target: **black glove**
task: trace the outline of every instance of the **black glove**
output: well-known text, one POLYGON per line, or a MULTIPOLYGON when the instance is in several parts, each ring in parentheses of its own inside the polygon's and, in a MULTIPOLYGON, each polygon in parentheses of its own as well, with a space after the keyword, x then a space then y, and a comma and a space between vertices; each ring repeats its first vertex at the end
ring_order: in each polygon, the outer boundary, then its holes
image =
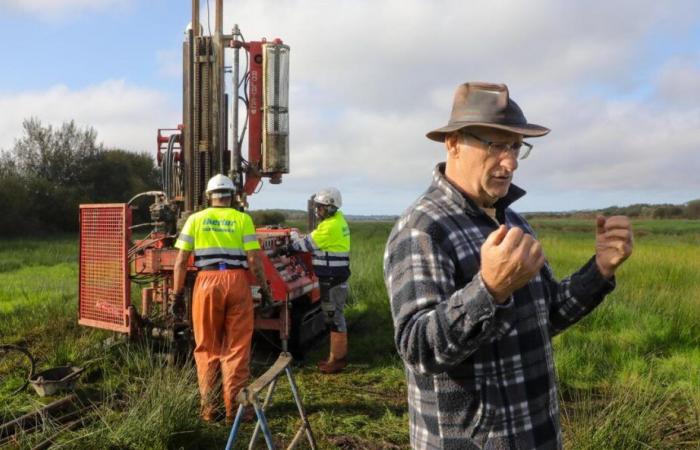
POLYGON ((284 244, 277 247, 272 251, 271 256, 274 257, 285 255, 283 256, 289 256, 291 252, 289 246, 285 244, 284 244))
POLYGON ((184 293, 180 292, 182 293, 172 294, 171 301, 170 312, 176 319, 181 320, 183 319, 186 309, 184 298, 184 293))
POLYGON ((269 309, 274 306, 274 301, 272 297, 271 292, 268 290, 262 290, 260 291, 261 299, 261 306, 262 310, 269 309))

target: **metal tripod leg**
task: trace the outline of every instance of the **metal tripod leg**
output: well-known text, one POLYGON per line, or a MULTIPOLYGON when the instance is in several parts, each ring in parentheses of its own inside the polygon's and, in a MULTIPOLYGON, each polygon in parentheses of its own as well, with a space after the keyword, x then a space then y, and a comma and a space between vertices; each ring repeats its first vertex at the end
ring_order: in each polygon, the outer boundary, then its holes
MULTIPOLYGON (((261 429, 266 442, 267 446, 269 450, 274 450, 274 444, 272 440, 272 434, 269 425, 265 416, 264 411, 258 402, 254 400, 253 405, 255 410, 258 421, 259 428, 261 429)), ((254 442, 251 438, 250 446, 252 446, 254 442)))
MULTIPOLYGON (((267 394, 262 406, 263 412, 267 407, 271 399, 274 389, 276 386, 278 378, 275 378, 270 384, 268 388, 267 394)), ((252 450, 256 439, 258 434, 260 430, 260 425, 259 421, 256 425, 251 438, 249 446, 249 450, 252 450)))
POLYGON ((313 450, 317 449, 315 439, 312 433, 310 424, 304 410, 293 375, 289 366, 285 369, 299 414, 302 420, 302 426, 298 431, 288 448, 290 449, 294 448, 300 439, 303 431, 305 432, 310 445, 313 450))
POLYGON ((226 450, 230 450, 237 437, 245 406, 252 406, 256 412, 257 422, 249 444, 249 450, 252 448, 259 432, 262 431, 268 450, 274 450, 271 431, 265 415, 265 410, 269 404, 278 379, 282 372, 286 374, 300 416, 302 420, 302 424, 287 448, 289 450, 295 448, 305 434, 312 450, 317 448, 310 424, 304 410, 290 366, 292 359, 291 354, 285 352, 280 354, 273 366, 249 386, 243 389, 236 397, 240 405, 227 442, 226 450), (268 385, 266 397, 262 405, 258 401, 258 394, 268 385))
POLYGON ((236 416, 233 423, 226 447, 225 446, 226 450, 231 450, 233 443, 236 439, 242 421, 242 417, 244 409, 244 405, 240 404, 236 416))

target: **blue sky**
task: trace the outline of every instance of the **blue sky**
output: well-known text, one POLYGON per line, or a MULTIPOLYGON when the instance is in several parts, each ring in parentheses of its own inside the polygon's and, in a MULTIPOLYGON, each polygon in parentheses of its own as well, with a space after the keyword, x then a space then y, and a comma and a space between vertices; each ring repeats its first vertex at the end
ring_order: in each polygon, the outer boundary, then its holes
MULTIPOLYGON (((424 138, 424 133, 446 123, 455 86, 469 80, 505 82, 530 121, 550 127, 553 133, 536 141, 532 156, 521 164, 514 181, 529 193, 514 206, 521 211, 583 209, 644 202, 680 203, 700 197, 700 4, 696 1, 619 1, 561 2, 553 0, 515 1, 340 0, 324 2, 301 0, 225 1, 225 30, 238 22, 247 39, 282 37, 292 48, 290 103, 291 113, 291 171, 280 186, 267 186, 250 200, 253 208, 292 207, 302 209, 311 191, 333 184, 344 193, 346 211, 355 214, 399 214, 428 184, 432 167, 445 156, 443 147, 424 138)), ((8 149, 21 132, 22 120, 32 115, 51 125, 70 120, 95 128, 106 146, 153 153, 156 128, 173 126, 181 121, 180 49, 182 33, 190 19, 191 2, 184 0, 0 0, 0 33, 5 61, 0 72, 0 149, 8 149)))
POLYGON ((189 14, 189 6, 183 2, 161 1, 142 2, 95 10, 77 11, 74 16, 69 10, 57 10, 56 15, 50 13, 38 14, 2 6, 4 2, 0 1, 0 25, 6 44, 4 53, 9 60, 19 64, 3 64, 3 91, 41 89, 60 82, 72 89, 78 89, 104 79, 115 78, 125 79, 135 84, 158 88, 165 84, 167 89, 177 88, 177 80, 159 75, 159 61, 154 56, 158 51, 176 47, 180 41, 180 32, 189 14))

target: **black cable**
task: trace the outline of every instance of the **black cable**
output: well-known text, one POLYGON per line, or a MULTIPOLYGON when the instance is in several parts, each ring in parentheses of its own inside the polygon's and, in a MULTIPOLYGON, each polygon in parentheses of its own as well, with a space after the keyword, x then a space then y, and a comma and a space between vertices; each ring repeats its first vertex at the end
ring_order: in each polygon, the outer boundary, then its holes
MULTIPOLYGON (((240 87, 249 75, 249 52, 245 50, 246 64, 243 77, 240 81, 239 79, 239 84, 238 88, 241 88, 240 87)), ((239 29, 239 35, 241 38, 241 40, 245 45, 246 41, 239 29)))
POLYGON ((248 100, 246 99, 241 98, 246 108, 246 118, 244 122, 244 125, 241 132, 240 138, 238 142, 238 148, 240 149, 242 146, 243 140, 247 131, 247 127, 249 119, 249 107, 248 100))
POLYGON ((171 134, 168 141, 167 156, 167 178, 167 185, 165 190, 167 198, 172 198, 175 185, 174 180, 174 165, 175 155, 174 150, 175 144, 178 138, 178 134, 171 134))
POLYGON ((260 179, 259 185, 257 190, 252 193, 255 194, 256 194, 260 192, 264 184, 264 181, 262 177, 260 179))

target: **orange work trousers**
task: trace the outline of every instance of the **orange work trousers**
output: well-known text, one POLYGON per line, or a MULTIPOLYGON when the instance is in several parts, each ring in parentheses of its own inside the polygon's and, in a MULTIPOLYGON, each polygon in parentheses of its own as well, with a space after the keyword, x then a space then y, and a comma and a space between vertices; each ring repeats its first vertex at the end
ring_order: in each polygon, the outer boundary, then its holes
POLYGON ((192 315, 195 343, 194 355, 197 371, 202 410, 202 417, 206 420, 213 420, 216 408, 217 398, 216 390, 219 371, 221 369, 223 397, 227 419, 232 419, 236 412, 235 397, 248 379, 249 375, 250 350, 254 324, 254 305, 245 269, 215 271, 200 271, 197 276, 193 293, 192 315))

